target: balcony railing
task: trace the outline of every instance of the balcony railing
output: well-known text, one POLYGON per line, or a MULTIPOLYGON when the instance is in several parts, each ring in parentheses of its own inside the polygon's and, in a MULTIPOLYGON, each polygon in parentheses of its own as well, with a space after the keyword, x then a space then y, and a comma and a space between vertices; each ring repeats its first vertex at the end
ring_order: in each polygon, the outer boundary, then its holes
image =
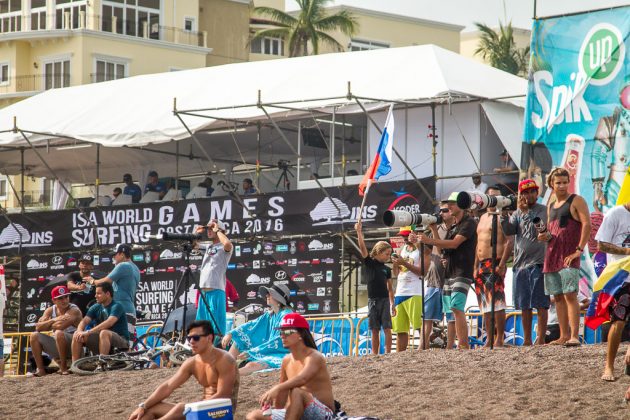
POLYGON ((207 32, 187 31, 181 28, 160 25, 148 19, 129 20, 119 19, 114 16, 87 15, 83 11, 73 14, 66 10, 63 14, 45 15, 41 13, 25 17, 18 16, 19 19, 0 18, 0 38, 3 34, 30 31, 61 30, 87 29, 141 38, 158 40, 172 43, 202 47, 207 47, 207 32))
POLYGON ((9 94, 34 91, 39 91, 70 86, 70 74, 63 73, 61 74, 57 73, 55 74, 47 74, 25 75, 13 77, 9 77, 6 81, 0 82, 0 94, 9 94))

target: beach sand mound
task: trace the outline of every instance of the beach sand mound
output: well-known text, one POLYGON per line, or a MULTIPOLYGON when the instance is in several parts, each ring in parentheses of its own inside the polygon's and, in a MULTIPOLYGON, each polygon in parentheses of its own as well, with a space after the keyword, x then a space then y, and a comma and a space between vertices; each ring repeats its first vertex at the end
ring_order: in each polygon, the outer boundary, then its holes
MULTIPOLYGON (((410 351, 405 353, 357 358, 351 357, 336 357, 329 360, 335 398, 340 401, 349 415, 369 415, 387 419, 474 418, 510 419, 519 418, 580 418, 599 419, 630 418, 630 407, 623 403, 623 396, 630 383, 630 376, 623 375, 623 356, 627 348, 622 344, 617 361, 617 374, 621 376, 615 383, 607 383, 600 380, 606 348, 599 345, 578 348, 546 347, 464 351, 410 351)), ((0 378, 0 417, 7 419, 37 418, 74 419, 122 419, 127 417, 154 389, 161 382, 173 374, 173 368, 125 372, 112 372, 88 377, 52 375, 42 378, 0 378)), ((237 418, 244 418, 247 412, 258 407, 257 397, 278 380, 278 371, 243 377, 240 390, 237 418)), ((199 386, 193 378, 168 400, 190 402, 198 399, 201 391, 199 386)))

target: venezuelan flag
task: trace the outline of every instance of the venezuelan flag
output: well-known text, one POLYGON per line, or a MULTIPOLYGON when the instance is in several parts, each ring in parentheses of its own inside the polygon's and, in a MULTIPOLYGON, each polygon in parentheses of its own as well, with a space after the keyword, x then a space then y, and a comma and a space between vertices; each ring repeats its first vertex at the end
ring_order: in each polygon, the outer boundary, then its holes
POLYGON ((598 279, 593 289, 593 295, 592 300, 586 314, 585 325, 592 329, 598 328, 602 323, 610 321, 609 308, 614 302, 614 297, 618 290, 626 283, 630 283, 630 257, 626 257, 613 263, 608 264, 598 279))
POLYGON ((388 174, 391 170, 394 130, 393 103, 389 110, 384 128, 376 154, 371 164, 359 185, 359 195, 363 196, 367 185, 373 181, 378 180, 380 176, 388 174))

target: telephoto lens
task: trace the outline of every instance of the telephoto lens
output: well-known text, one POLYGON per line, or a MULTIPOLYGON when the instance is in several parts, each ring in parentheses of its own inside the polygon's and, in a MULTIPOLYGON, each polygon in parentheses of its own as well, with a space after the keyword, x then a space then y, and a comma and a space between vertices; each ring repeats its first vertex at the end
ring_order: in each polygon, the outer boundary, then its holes
POLYGON ((538 233, 545 233, 547 230, 546 224, 544 222, 540 217, 535 217, 532 221, 532 222, 538 233))

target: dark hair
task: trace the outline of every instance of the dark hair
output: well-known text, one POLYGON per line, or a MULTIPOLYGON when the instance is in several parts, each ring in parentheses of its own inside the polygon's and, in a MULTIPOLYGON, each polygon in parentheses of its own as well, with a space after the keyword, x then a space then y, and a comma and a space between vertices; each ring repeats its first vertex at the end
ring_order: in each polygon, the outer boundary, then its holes
POLYGON ((298 328, 297 330, 299 333, 303 341, 306 346, 311 348, 317 350, 317 346, 316 345, 313 337, 309 330, 304 328, 298 328))
POLYGON ((114 192, 122 193, 122 189, 118 187, 114 188, 113 192, 116 193, 114 192))
POLYGON ((108 293, 113 297, 114 295, 114 291, 113 286, 111 283, 107 282, 104 282, 96 286, 96 288, 101 288, 103 292, 108 293))
POLYGON ((196 320, 189 324, 189 325, 187 329, 187 334, 189 334, 192 329, 197 328, 202 328, 205 335, 215 335, 211 322, 207 320, 196 320))
POLYGON ((253 180, 249 178, 245 178, 244 177, 243 182, 246 182, 250 184, 251 185, 253 185, 253 180))
POLYGON ((501 188, 500 186, 495 184, 490 186, 486 189, 486 194, 491 190, 495 190, 500 192, 501 194, 502 192, 501 188))

